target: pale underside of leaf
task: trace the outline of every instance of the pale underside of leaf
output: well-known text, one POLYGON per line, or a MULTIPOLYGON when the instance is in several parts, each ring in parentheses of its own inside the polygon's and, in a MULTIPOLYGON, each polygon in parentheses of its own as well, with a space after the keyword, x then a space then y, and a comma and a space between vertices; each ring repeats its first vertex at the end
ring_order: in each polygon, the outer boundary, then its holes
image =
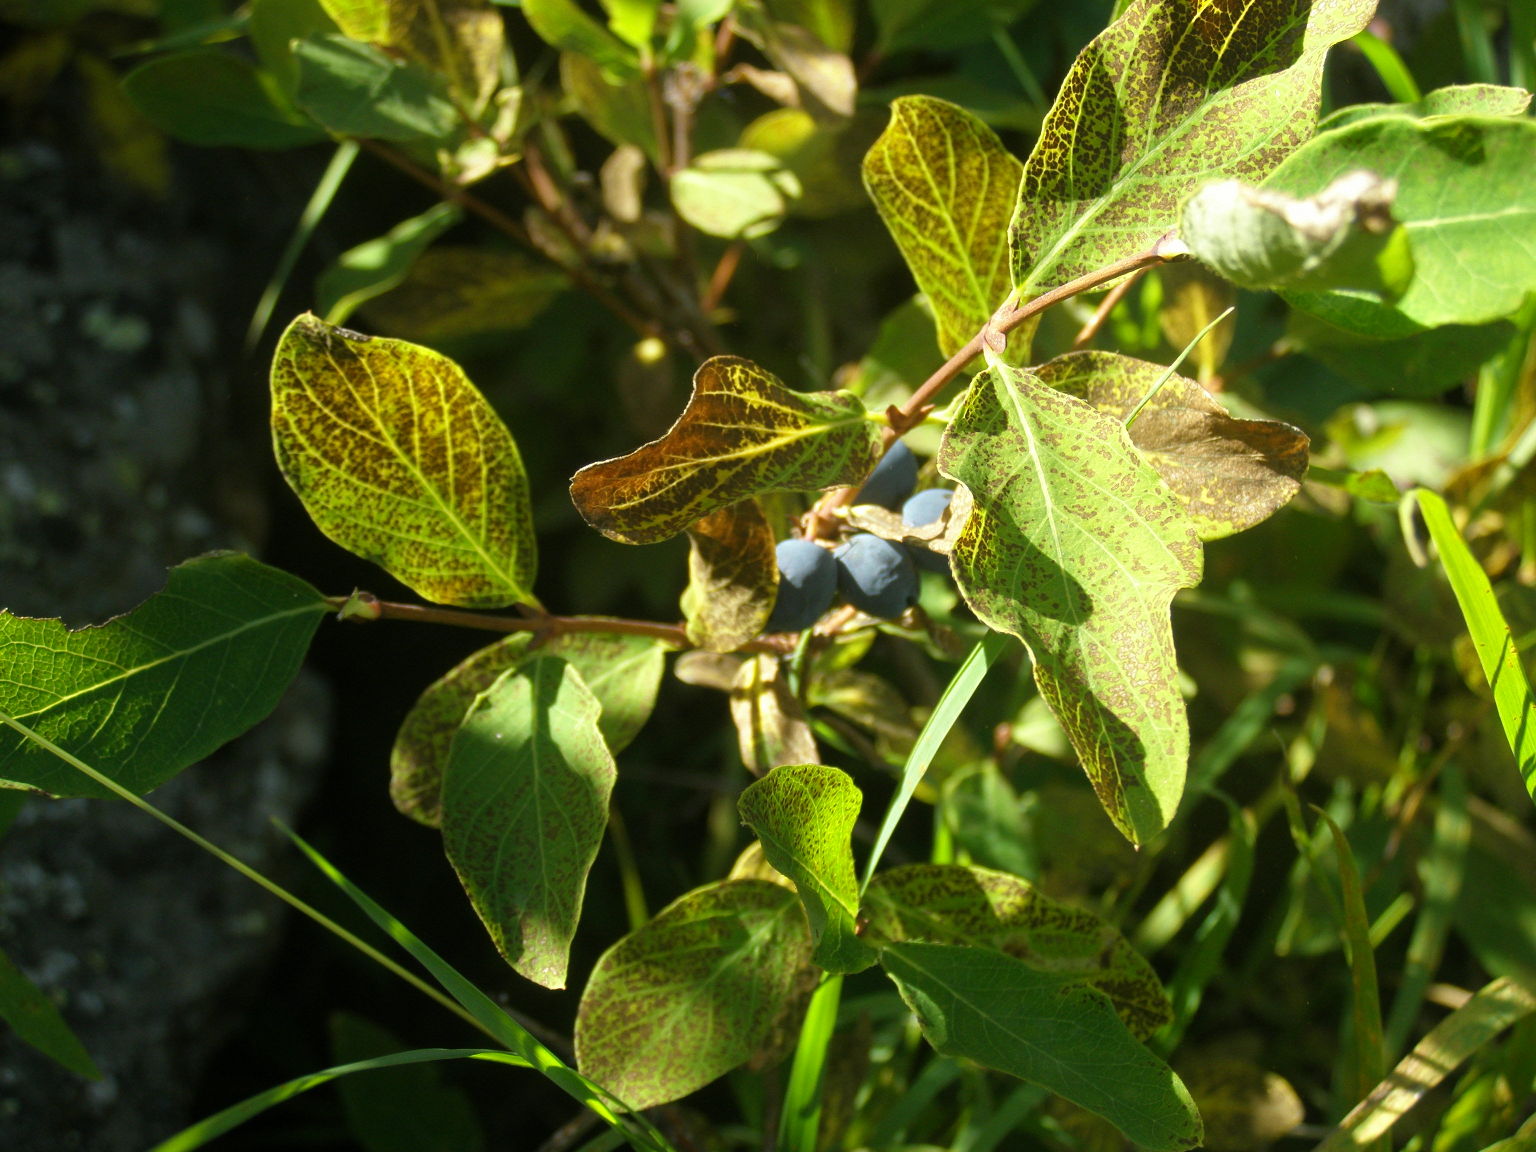
POLYGON ((1025 168, 1018 205, 1010 229, 1013 283, 1027 299, 1149 246, 1175 225, 1179 204, 1199 184, 1218 175, 1258 181, 1312 134, 1317 116, 1323 58, 1329 46, 1361 30, 1374 8, 1374 0, 1139 0, 1083 50, 1070 71, 1025 168))
POLYGON ((957 580, 968 603, 983 621, 1022 640, 1030 650, 1040 693, 1064 727, 1107 812, 1126 836, 1139 844, 1167 824, 1182 792, 1189 733, 1178 685, 1168 609, 1174 591, 1199 581, 1201 550, 1192 524, 1161 480, 1131 443, 1122 424, 994 359, 972 385, 946 434, 939 458, 940 471, 969 488, 976 502, 951 555, 957 580))
POLYGON ((713 512, 690 528, 689 581, 681 600, 687 638, 698 647, 711 652, 732 652, 762 632, 771 613, 778 582, 773 531, 757 500, 750 500, 713 512))

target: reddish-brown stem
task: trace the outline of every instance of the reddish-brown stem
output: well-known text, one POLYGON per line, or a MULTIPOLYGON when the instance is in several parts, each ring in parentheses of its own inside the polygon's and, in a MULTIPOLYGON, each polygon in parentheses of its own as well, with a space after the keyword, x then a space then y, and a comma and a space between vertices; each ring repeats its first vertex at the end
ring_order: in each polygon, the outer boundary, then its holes
POLYGON ((706 316, 718 307, 740 263, 741 258, 746 249, 745 241, 737 240, 728 245, 718 261, 712 274, 704 296, 699 306, 706 316))
POLYGON ((1077 334, 1071 347, 1073 351, 1082 350, 1093 340, 1113 310, 1145 272, 1145 267, 1132 274, 1107 292, 1093 315, 1077 334))
MULTIPOLYGON (((504 633, 530 632, 544 639, 564 634, 594 633, 648 637, 680 649, 694 648, 682 625, 620 618, 561 616, 536 612, 522 616, 500 616, 459 609, 385 601, 366 593, 355 593, 350 596, 327 596, 327 603, 339 611, 350 602, 365 598, 369 612, 348 617, 354 620, 392 619, 461 627, 504 633)), ((762 637, 743 646, 737 651, 780 655, 790 650, 793 646, 762 637)))

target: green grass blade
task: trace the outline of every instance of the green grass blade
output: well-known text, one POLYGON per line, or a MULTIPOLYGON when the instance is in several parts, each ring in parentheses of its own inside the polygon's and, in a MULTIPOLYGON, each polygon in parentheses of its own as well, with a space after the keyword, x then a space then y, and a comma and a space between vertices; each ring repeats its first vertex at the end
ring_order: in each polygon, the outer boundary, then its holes
POLYGON ((901 779, 884 818, 870 854, 860 889, 861 895, 873 876, 879 861, 915 790, 940 747, 987 672, 1007 648, 1011 638, 1001 633, 989 632, 970 652, 953 677, 921 731, 903 768, 901 779))
POLYGON ((1495 50, 1490 29, 1485 21, 1483 0, 1452 0, 1452 4, 1466 72, 1474 82, 1496 84, 1500 82, 1495 50))
POLYGON ((1403 59, 1390 43, 1366 29, 1359 32, 1352 39, 1353 44, 1358 48, 1375 71, 1393 100, 1399 103, 1414 103, 1421 99, 1423 94, 1403 59))
POLYGON ((232 1130, 270 1108, 293 1097, 347 1075, 397 1066, 460 1059, 475 1059, 528 1068, 527 1062, 510 1053, 481 1049, 419 1049, 331 1067, 290 1080, 248 1098, 198 1122, 152 1148, 149 1152, 189 1152, 232 1130))
POLYGON ((1504 977, 1488 984, 1463 1005, 1435 1026, 1374 1090, 1347 1115, 1338 1128, 1317 1146, 1314 1152, 1350 1152, 1384 1136, 1411 1107, 1455 1072, 1463 1063, 1506 1028, 1536 1011, 1536 995, 1504 977))
POLYGON ((803 1021, 783 1102, 778 1141, 779 1152, 817 1152, 822 1107, 822 1086, 829 1044, 835 1027, 840 1004, 843 979, 840 974, 823 981, 811 998, 803 1021))
POLYGON ((1509 626, 1500 609, 1488 578, 1456 529, 1443 498, 1423 488, 1413 492, 1469 629, 1482 668, 1492 689, 1494 700, 1519 772, 1529 794, 1536 800, 1536 704, 1509 626))

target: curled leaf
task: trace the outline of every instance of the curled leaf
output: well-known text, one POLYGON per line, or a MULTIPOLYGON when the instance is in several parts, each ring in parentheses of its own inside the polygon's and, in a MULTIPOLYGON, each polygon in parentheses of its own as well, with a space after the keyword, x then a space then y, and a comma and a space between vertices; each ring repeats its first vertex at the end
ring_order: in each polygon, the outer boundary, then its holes
POLYGON ((713 652, 731 652, 762 632, 772 611, 777 580, 773 532, 759 504, 753 499, 714 512, 690 528, 689 584, 684 591, 681 603, 688 639, 698 647, 713 652))

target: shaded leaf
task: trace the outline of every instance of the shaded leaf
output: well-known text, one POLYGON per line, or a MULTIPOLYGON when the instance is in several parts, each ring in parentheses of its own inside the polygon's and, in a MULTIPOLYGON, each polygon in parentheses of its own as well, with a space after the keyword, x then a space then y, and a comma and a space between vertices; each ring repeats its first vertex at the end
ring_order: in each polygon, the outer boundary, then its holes
MULTIPOLYGON (((1203 540, 1215 539, 1251 528, 1288 503, 1298 490, 1309 463, 1309 438, 1299 429, 1278 421, 1233 419, 1215 398, 1194 382, 1176 374, 1166 380, 1128 427, 1130 438, 1182 504, 1203 540)), ((1035 369, 1038 381, 1083 400, 1105 415, 1123 422, 1168 372, 1161 366, 1112 353, 1091 351, 1063 355, 1035 369)))
POLYGON ((1219 175, 1259 181, 1312 133, 1317 115, 1323 59, 1329 46, 1361 30, 1374 9, 1374 0, 1257 0, 1244 4, 1198 3, 1194 0, 1138 0, 1080 53, 1064 82, 1027 164, 1010 233, 1014 284, 1027 299, 1149 246, 1174 225, 1181 201, 1200 184, 1219 175))
POLYGON ((876 961, 875 952, 858 937, 859 892, 850 839, 862 802, 862 793, 845 772, 815 763, 780 766, 749 786, 738 799, 739 815, 761 842, 767 863, 794 883, 804 905, 814 946, 812 961, 831 973, 859 972, 876 961))
POLYGON ((100 1080, 101 1072, 48 995, 29 980, 4 952, 0 950, 0 1019, 23 1041, 74 1074, 92 1080, 100 1080))
POLYGON ((627 544, 654 543, 676 535, 715 510, 753 496, 779 490, 804 491, 859 483, 881 455, 879 431, 856 397, 846 392, 797 393, 751 362, 737 357, 716 356, 703 363, 695 374, 693 392, 686 409, 666 435, 625 456, 587 466, 574 475, 570 494, 583 518, 604 535, 627 544))
POLYGON ((1173 1019, 1168 999, 1152 966, 1116 929, 1091 912, 1050 899, 1020 877, 983 868, 914 863, 876 874, 865 895, 872 934, 894 942, 918 941, 996 949, 1028 964, 1034 970, 1071 978, 1103 993, 1134 1036, 1144 1040, 1173 1019))
POLYGON ((1032 655, 1036 684, 1065 730, 1107 812, 1126 836, 1137 844, 1167 825, 1181 796, 1188 752, 1187 721, 1179 689, 1168 611, 1173 592, 1198 582, 1201 568, 1199 537, 1180 504, 1132 444, 1123 424, 989 356, 989 367, 973 382, 947 430, 938 460, 941 473, 969 487, 976 502, 950 558, 965 600, 983 621, 1024 641, 1032 655))
POLYGON ((898 943, 884 947, 880 960, 916 1016, 926 1038, 941 1054, 966 1059, 1037 1083, 1113 1123, 1129 1140, 1147 1149, 1173 1151, 1197 1147, 1203 1134, 1199 1115, 1186 1089, 1174 1072, 1133 1037, 1102 994, 1074 983, 1073 976, 1043 972, 997 951, 946 944, 898 943))
POLYGON ((602 707, 598 728, 614 756, 627 746, 649 718, 664 667, 664 649, 650 638, 607 633, 568 632, 553 637, 531 650, 528 635, 511 635, 469 656, 423 692, 401 725, 391 752, 391 797, 398 811, 434 828, 441 823, 441 785, 453 739, 474 700, 508 670, 520 666, 525 670, 539 659, 552 656, 571 664, 602 707))
POLYGON ((560 59, 560 77, 562 89, 580 115, 595 131, 616 145, 629 145, 639 148, 654 165, 660 165, 653 108, 645 85, 628 78, 617 80, 590 56, 575 52, 562 52, 560 59))
POLYGON ((1375 339, 1335 327, 1304 312, 1292 312, 1285 340, 1343 377, 1376 393, 1412 398, 1435 398, 1462 382, 1480 366, 1508 346, 1516 331, 1506 320, 1480 326, 1444 325, 1391 340, 1375 339))
POLYGON ((1390 116, 1417 119, 1439 116, 1481 115, 1486 116, 1521 116, 1530 106, 1532 95, 1524 89, 1490 84, 1468 84, 1449 86, 1431 91, 1415 102, 1395 104, 1375 103, 1353 104, 1337 109, 1319 123, 1319 132, 1339 129, 1363 120, 1390 116))
POLYGON ((436 238, 462 218, 462 210, 456 205, 444 202, 398 224, 384 235, 349 249, 317 279, 315 289, 316 305, 328 324, 343 324, 361 304, 397 286, 404 280, 412 265, 436 238))
POLYGON ((919 732, 910 707, 899 691, 889 682, 876 674, 853 668, 833 668, 812 676, 807 691, 807 706, 825 708, 870 731, 874 735, 876 752, 893 765, 901 765, 911 751, 919 732))
POLYGON ((1199 380, 1204 383, 1217 375, 1230 349, 1237 327, 1235 313, 1227 314, 1237 304, 1237 293, 1233 285, 1208 271, 1195 261, 1181 261, 1162 266, 1156 271, 1163 290, 1163 303, 1157 316, 1164 337, 1173 348, 1186 348, 1198 340, 1190 354, 1199 380))
MULTIPOLYGON (((291 47, 295 41, 317 34, 344 33, 362 41, 371 38, 341 26, 329 13, 328 4, 334 6, 337 0, 251 0, 247 31, 259 61, 291 99, 296 89, 298 74, 291 47)), ((382 12, 382 0, 378 2, 382 12)))
POLYGON ((335 134, 404 142, 418 141, 445 142, 460 130, 460 118, 442 79, 417 63, 396 59, 378 47, 335 35, 314 35, 295 42, 292 47, 297 73, 296 101, 314 120, 335 134))
POLYGON ((776 229, 801 191, 799 181, 775 156, 735 147, 703 153, 673 175, 668 185, 674 208, 687 223, 705 234, 731 239, 755 239, 776 229))
POLYGON ((742 662, 736 673, 730 696, 730 712, 737 731, 739 750, 743 764, 755 775, 763 775, 778 765, 817 762, 819 757, 815 741, 802 706, 790 690, 777 657, 759 653, 742 662))
POLYGON ((855 0, 762 0, 764 8, 774 19, 805 28, 826 45, 839 52, 847 52, 852 47, 855 22, 855 0))
POLYGON ((933 305, 941 351, 950 356, 974 336, 1003 302, 1011 287, 1006 228, 1016 203, 1023 165, 1005 150, 990 128, 962 108, 928 96, 909 96, 892 102, 890 124, 863 161, 865 185, 920 287, 933 305))
POLYGON ((436 602, 483 608, 531 602, 535 552, 526 477, 517 448, 504 424, 455 362, 430 350, 401 341, 360 337, 306 314, 293 321, 278 343, 272 369, 274 447, 282 473, 320 529, 342 547, 376 563, 422 595, 436 602))
POLYGON ((711 513, 689 529, 689 582, 680 598, 687 638, 698 647, 713 652, 732 652, 762 632, 772 612, 778 580, 773 532, 757 500, 749 500, 711 513))
MULTIPOLYGON (((1041 870, 1038 846, 1033 842, 1020 798, 994 761, 984 761, 976 765, 948 775, 944 780, 939 814, 958 847, 976 864, 1032 880, 1038 878, 1041 870)), ((1021 740, 1017 721, 1011 734, 1015 741, 1021 740)))
POLYGON ((1210 1053, 1178 1061, 1178 1071, 1199 1108, 1205 1130, 1204 1147, 1211 1152, 1262 1152, 1305 1120, 1304 1104, 1291 1084, 1281 1076, 1234 1055, 1210 1053))
POLYGON ((1035 0, 872 0, 871 7, 876 24, 878 51, 883 54, 909 49, 931 51, 959 47, 989 39, 995 29, 1034 7, 1035 0))
POLYGON ((750 1060, 764 1066, 785 1050, 817 976, 810 962, 811 944, 800 902, 789 888, 762 880, 728 880, 697 889, 662 910, 651 922, 618 942, 599 959, 582 997, 575 1028, 575 1044, 580 1070, 636 1109, 676 1100, 750 1060))
MULTIPOLYGON (((71 631, 59 620, 23 618, 0 611, 0 667, 5 669, 0 709, 136 794, 151 791, 270 714, 298 670, 327 604, 319 592, 298 578, 239 554, 221 553, 190 560, 170 570, 166 587, 131 611, 104 624, 71 631)), ((109 792, 11 729, 0 730, 0 786, 30 788, 58 796, 111 796, 109 792)))
POLYGON ((388 0, 389 18, 386 44, 446 79, 449 88, 472 115, 480 113, 498 86, 505 41, 503 19, 491 0, 388 0))
POLYGON ((588 870, 596 856, 606 825, 616 766, 597 726, 601 707, 570 663, 548 656, 504 675, 479 698, 454 738, 442 788, 442 826, 446 853, 499 951, 520 974, 546 987, 564 988, 570 943, 580 914, 588 870))
MULTIPOLYGON (((484 1146, 484 1136, 469 1097, 462 1089, 444 1082, 441 1070, 427 1063, 403 1063, 375 1070, 371 1076, 343 1076, 337 1082, 349 1130, 367 1152, 479 1152, 484 1146)), ((336 1012, 328 1019, 332 1055, 341 1065, 354 1064, 399 1053, 406 1048, 393 1034, 363 1017, 349 1012, 336 1012)))
POLYGON ((400 284, 368 303, 364 313, 377 326, 407 339, 423 342, 440 342, 521 328, 532 322, 570 283, 565 273, 513 250, 441 244, 424 251, 414 262, 400 284))
POLYGON ((546 42, 563 51, 579 54, 595 61, 617 81, 632 79, 639 74, 639 60, 634 48, 620 40, 583 12, 574 0, 523 0, 521 7, 524 15, 537 34, 546 42))
POLYGON ((326 135, 291 107, 282 96, 275 79, 232 54, 216 49, 198 49, 159 57, 136 68, 123 79, 123 86, 133 103, 157 128, 183 141, 204 146, 234 146, 254 148, 289 148, 324 140, 326 135))
POLYGON ((763 7, 743 6, 736 13, 739 33, 758 47, 774 66, 793 78, 803 106, 820 120, 848 118, 853 115, 857 93, 857 78, 851 61, 845 53, 832 47, 812 28, 780 18, 769 3, 763 7))
POLYGON ((1263 188, 1295 196, 1308 196, 1347 171, 1364 168, 1398 183, 1392 211, 1407 232, 1415 266, 1414 278, 1400 298, 1388 305, 1360 294, 1285 292, 1289 302, 1337 326, 1375 337, 1398 337, 1441 324, 1480 324, 1513 314, 1536 284, 1536 187, 1530 179, 1531 156, 1536 154, 1536 121, 1524 118, 1463 117, 1423 120, 1389 117, 1369 120, 1321 135, 1293 155, 1266 180, 1263 188))
POLYGON ((842 130, 820 123, 803 109, 787 107, 773 110, 754 120, 741 131, 739 146, 774 156, 798 181, 801 193, 789 205, 790 215, 819 218, 866 206, 868 200, 858 176, 860 158, 867 149, 872 133, 867 130, 864 116, 842 130))

